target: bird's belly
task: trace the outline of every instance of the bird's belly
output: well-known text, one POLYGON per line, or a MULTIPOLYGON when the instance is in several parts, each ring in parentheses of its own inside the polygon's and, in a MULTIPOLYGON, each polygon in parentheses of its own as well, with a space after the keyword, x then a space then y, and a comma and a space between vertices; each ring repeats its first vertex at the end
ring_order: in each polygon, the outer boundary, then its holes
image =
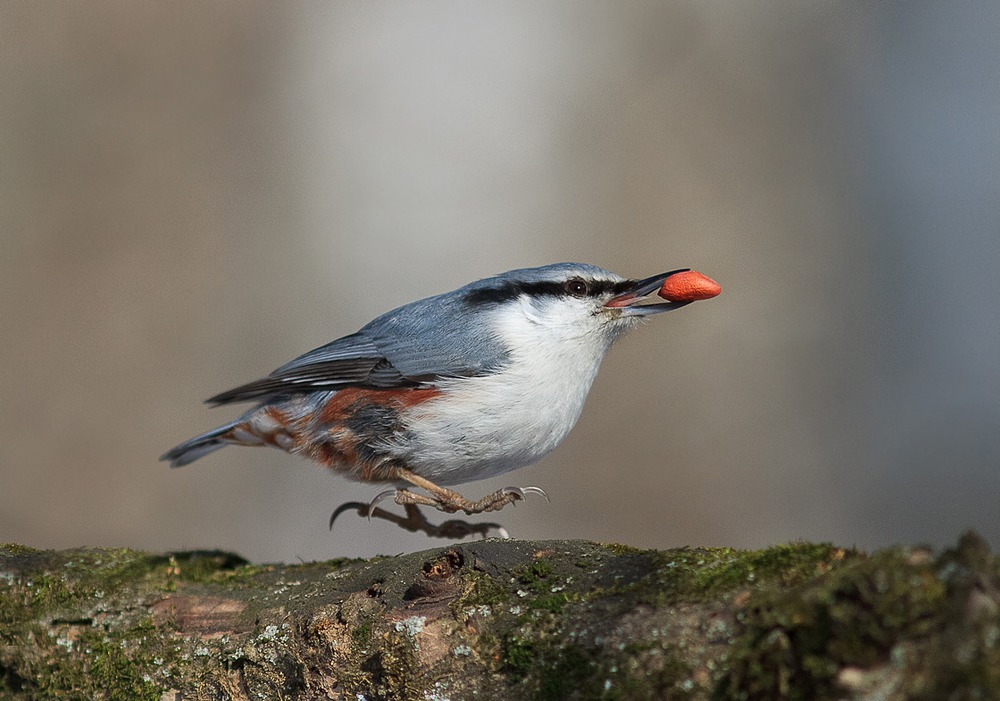
POLYGON ((593 372, 576 381, 551 385, 511 381, 510 376, 492 376, 455 380, 439 397, 408 409, 403 418, 408 439, 400 457, 409 469, 439 484, 452 485, 493 477, 534 463, 551 451, 563 440, 578 419, 593 378, 593 372))

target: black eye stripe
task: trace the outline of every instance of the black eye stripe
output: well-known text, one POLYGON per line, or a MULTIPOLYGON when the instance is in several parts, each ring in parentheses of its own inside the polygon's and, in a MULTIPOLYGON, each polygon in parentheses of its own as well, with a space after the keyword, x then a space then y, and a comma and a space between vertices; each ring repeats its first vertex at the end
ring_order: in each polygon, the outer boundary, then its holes
MULTIPOLYGON (((494 304, 509 301, 525 294, 532 296, 564 296, 568 294, 567 285, 574 280, 563 282, 550 281, 532 282, 513 282, 507 281, 493 286, 466 292, 465 302, 471 305, 494 304)), ((587 291, 579 296, 599 297, 610 293, 614 295, 625 293, 634 287, 636 281, 585 280, 579 279, 587 285, 587 291)))

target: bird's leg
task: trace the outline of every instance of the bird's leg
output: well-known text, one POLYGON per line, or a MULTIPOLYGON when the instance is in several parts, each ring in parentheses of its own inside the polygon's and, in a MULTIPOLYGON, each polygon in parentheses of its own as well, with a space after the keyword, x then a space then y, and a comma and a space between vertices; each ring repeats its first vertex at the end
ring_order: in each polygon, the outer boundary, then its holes
POLYGON ((500 510, 506 505, 525 498, 525 494, 532 493, 539 494, 547 499, 545 492, 538 487, 505 487, 474 502, 449 489, 440 486, 403 468, 397 468, 397 477, 425 490, 430 493, 430 497, 415 493, 405 489, 397 489, 393 500, 399 505, 415 504, 431 506, 447 513, 453 513, 460 510, 468 514, 473 514, 500 510))

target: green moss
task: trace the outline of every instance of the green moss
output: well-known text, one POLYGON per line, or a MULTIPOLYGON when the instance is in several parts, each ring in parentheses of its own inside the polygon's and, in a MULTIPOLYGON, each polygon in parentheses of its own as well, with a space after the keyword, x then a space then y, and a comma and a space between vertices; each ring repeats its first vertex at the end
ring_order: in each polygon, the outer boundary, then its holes
POLYGON ((125 582, 135 581, 143 577, 149 569, 148 557, 128 550, 76 550, 61 554, 58 559, 51 553, 36 551, 19 555, 16 560, 21 570, 9 577, 0 611, 0 623, 11 623, 30 619, 68 607, 78 601, 100 601, 107 593, 119 590, 125 582))
POLYGON ((541 701, 557 701, 568 698, 574 691, 586 697, 590 695, 595 670, 593 657, 582 646, 570 644, 559 648, 552 647, 546 650, 545 659, 541 660, 544 671, 540 674, 535 698, 541 701))
POLYGON ((156 632, 151 621, 123 602, 129 602, 142 592, 172 589, 178 580, 185 579, 184 568, 203 579, 212 569, 227 566, 227 558, 218 557, 194 564, 195 556, 154 556, 126 549, 81 549, 56 552, 6 546, 0 550, 0 560, 7 574, 0 581, 0 641, 22 654, 0 656, 0 698, 159 699, 167 675, 177 671, 180 660, 177 643, 156 632))
POLYGON ((424 698, 422 689, 425 682, 414 648, 413 641, 405 634, 393 631, 387 634, 383 641, 379 652, 361 661, 360 666, 367 675, 364 681, 351 691, 356 694, 361 694, 367 698, 406 701, 418 701, 424 698))
POLYGON ((462 575, 465 586, 463 593, 452 603, 452 610, 458 617, 466 608, 481 606, 497 607, 503 605, 511 599, 511 592, 494 578, 484 573, 470 568, 463 569, 462 575))
POLYGON ((554 594, 543 595, 528 601, 528 609, 546 611, 555 614, 562 613, 567 604, 571 601, 571 597, 567 594, 563 592, 552 593, 554 594))
MULTIPOLYGON (((416 605, 409 597, 428 555, 416 554, 329 575, 342 562, 256 568, 227 553, 194 552, 155 557, 127 550, 46 552, 0 545, 0 698, 22 701, 37 698, 154 699, 174 687, 193 698, 210 684, 220 699, 235 669, 251 695, 299 694, 312 670, 309 660, 336 670, 338 693, 372 699, 427 698, 429 678, 445 679, 454 664, 470 674, 488 668, 487 698, 640 700, 702 698, 713 685, 715 699, 820 699, 845 697, 836 680, 862 680, 857 695, 894 684, 899 696, 919 701, 1000 697, 1000 570, 986 543, 971 537, 935 561, 927 551, 890 550, 868 557, 824 545, 795 544, 748 552, 726 549, 684 549, 661 552, 563 541, 534 544, 484 542, 464 546, 439 588, 456 618, 417 636, 385 612, 416 605), (175 588, 196 599, 232 590, 246 608, 227 637, 175 636, 168 606, 157 607, 156 631, 147 608, 175 588), (427 668, 427 653, 443 631, 449 645, 468 642, 475 655, 444 655, 427 668), (317 645, 316 654, 300 666, 301 643, 317 645), (266 633, 288 621, 288 637, 266 633)), ((463 692, 457 685, 446 691, 456 699, 463 692)), ((424 602, 437 607, 443 597, 424 602)))
POLYGON ((264 566, 253 566, 240 556, 225 551, 187 551, 172 553, 164 558, 154 558, 152 565, 167 567, 166 575, 181 581, 196 583, 229 582, 235 580, 249 578, 271 568, 264 566))
POLYGON ((105 598, 126 595, 144 586, 167 591, 175 590, 179 581, 192 582, 224 581, 237 577, 247 577, 260 572, 262 568, 248 566, 240 557, 226 553, 178 553, 167 556, 153 556, 142 552, 125 549, 81 549, 56 552, 35 550, 18 546, 5 546, 0 553, 0 562, 6 560, 12 567, 7 576, 6 587, 0 586, 0 637, 4 626, 58 614, 61 610, 78 609, 87 605, 105 608, 109 605, 105 598))
POLYGON ((603 543, 599 546, 604 550, 613 555, 631 555, 644 553, 644 551, 638 548, 618 543, 603 543))
POLYGON ((790 586, 840 565, 845 560, 855 557, 854 553, 826 544, 801 544, 780 545, 757 551, 743 551, 727 548, 683 549, 649 553, 653 562, 654 574, 630 588, 650 603, 667 605, 682 601, 696 602, 714 600, 727 593, 744 588, 779 584, 783 586, 790 586))
POLYGON ((640 645, 645 652, 640 656, 632 645, 614 652, 593 646, 559 643, 555 637, 534 641, 511 635, 503 649, 506 662, 503 670, 524 687, 531 698, 537 701, 554 701, 571 698, 587 701, 635 701, 689 698, 690 692, 684 688, 684 683, 690 676, 690 669, 671 650, 660 643, 646 642, 640 645))
POLYGON ((40 552, 39 550, 26 546, 14 543, 0 543, 0 558, 7 556, 13 556, 30 554, 34 554, 40 552))
POLYGON ((541 559, 533 561, 529 564, 515 568, 512 573, 520 591, 528 591, 538 594, 548 593, 553 585, 551 578, 554 570, 550 563, 541 559))
POLYGON ((535 595, 525 599, 525 604, 528 609, 548 612, 554 614, 560 614, 571 601, 579 599, 579 595, 568 589, 566 582, 555 575, 555 570, 551 563, 543 559, 539 559, 514 570, 515 580, 520 587, 522 592, 526 591, 535 595))
POLYGON ((365 648, 371 640, 372 634, 372 630, 371 625, 367 623, 363 623, 352 628, 351 633, 352 642, 356 647, 365 648))
POLYGON ((140 627, 129 631, 125 636, 118 635, 113 639, 94 631, 81 637, 79 644, 89 662, 84 662, 82 669, 91 692, 91 698, 105 697, 112 698, 149 699, 153 701, 160 698, 161 688, 151 680, 165 667, 167 657, 157 658, 156 653, 162 648, 149 642, 145 635, 149 630, 144 631, 140 627))
MULTIPOLYGON (((910 697, 916 701, 936 701, 943 698, 952 701, 976 701, 989 698, 993 699, 1000 698, 1000 652, 995 643, 981 640, 979 646, 959 645, 935 650, 920 671, 927 677, 927 682, 910 697)), ((995 629, 986 635, 995 638, 997 633, 995 629)))
POLYGON ((592 684, 593 692, 591 698, 612 701, 650 701, 666 699, 677 701, 692 698, 694 685, 690 682, 691 670, 672 650, 652 645, 645 654, 638 655, 627 647, 624 653, 613 665, 603 664, 595 675, 592 684))
POLYGON ((701 602, 714 603, 737 591, 759 591, 781 586, 793 586, 857 560, 856 555, 829 545, 794 544, 747 552, 730 549, 684 549, 661 552, 622 547, 602 547, 592 559, 575 561, 589 572, 569 577, 554 560, 539 558, 511 571, 523 611, 515 620, 515 626, 502 638, 501 651, 505 672, 513 679, 526 679, 522 684, 535 699, 579 698, 584 699, 685 699, 702 690, 692 679, 692 669, 674 643, 658 639, 636 639, 621 648, 609 647, 609 643, 573 634, 576 605, 602 605, 611 617, 634 609, 637 602, 659 606, 701 602), (622 584, 594 586, 611 562, 622 584))
POLYGON ((717 690, 716 698, 757 699, 787 698, 804 700, 823 697, 833 693, 836 673, 845 665, 868 667, 885 659, 893 645, 900 639, 924 636, 940 623, 935 615, 946 602, 946 586, 930 566, 909 564, 901 551, 885 551, 866 559, 856 560, 788 591, 773 591, 757 596, 745 617, 745 631, 734 647, 732 656, 736 661, 730 673, 717 690))
POLYGON ((529 586, 537 587, 541 581, 552 575, 553 571, 553 567, 548 561, 541 559, 536 559, 529 565, 518 568, 514 571, 515 577, 521 584, 529 586))
POLYGON ((502 671, 509 673, 517 677, 525 677, 531 672, 536 662, 536 649, 537 645, 534 641, 512 634, 506 638, 502 647, 503 653, 502 658, 503 662, 502 671))
POLYGON ((163 670, 177 667, 177 652, 170 645, 161 641, 149 620, 114 632, 85 625, 68 625, 47 629, 41 626, 33 626, 25 630, 25 636, 13 642, 22 650, 31 650, 30 654, 0 661, 0 697, 25 698, 98 699, 131 699, 155 701, 160 698, 164 686, 155 679, 163 679, 163 670))

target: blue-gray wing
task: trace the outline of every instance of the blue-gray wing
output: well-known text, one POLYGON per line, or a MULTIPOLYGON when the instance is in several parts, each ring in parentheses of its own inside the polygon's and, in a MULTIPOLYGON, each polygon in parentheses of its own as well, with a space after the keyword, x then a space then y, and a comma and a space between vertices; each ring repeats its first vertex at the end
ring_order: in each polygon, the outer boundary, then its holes
POLYGON ((207 402, 215 405, 263 399, 276 395, 316 391, 320 389, 334 390, 345 386, 365 384, 373 374, 379 374, 375 369, 386 360, 372 342, 360 332, 342 338, 307 353, 279 368, 266 377, 243 385, 211 397, 207 402))
POLYGON ((264 378, 216 395, 206 401, 215 404, 260 400, 279 395, 341 389, 347 387, 389 388, 432 384, 439 378, 489 374, 501 369, 507 357, 507 350, 488 324, 482 323, 481 311, 467 306, 462 296, 455 293, 448 293, 406 305, 377 318, 358 332, 315 349, 287 363, 264 378))

